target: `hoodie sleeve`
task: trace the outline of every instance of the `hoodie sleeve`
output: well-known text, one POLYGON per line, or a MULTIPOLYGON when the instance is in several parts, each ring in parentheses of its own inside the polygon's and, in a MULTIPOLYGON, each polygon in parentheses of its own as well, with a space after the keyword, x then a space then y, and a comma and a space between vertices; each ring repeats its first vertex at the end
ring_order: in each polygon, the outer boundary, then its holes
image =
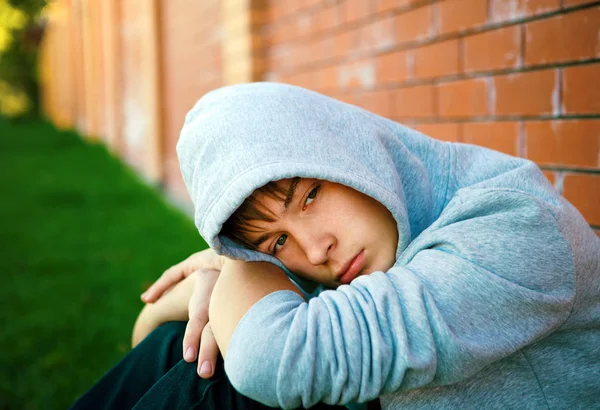
POLYGON ((331 404, 367 401, 385 393, 431 385, 451 384, 471 376, 487 365, 503 358, 554 331, 567 319, 571 308, 574 290, 574 270, 571 250, 559 231, 555 217, 537 198, 516 191, 466 189, 457 194, 436 222, 411 243, 393 268, 386 272, 375 272, 332 291, 327 291, 307 302, 292 291, 278 291, 263 298, 248 311, 239 323, 230 341, 225 367, 233 386, 243 394, 270 406, 278 406, 287 409, 303 406, 308 407, 320 401, 331 404))

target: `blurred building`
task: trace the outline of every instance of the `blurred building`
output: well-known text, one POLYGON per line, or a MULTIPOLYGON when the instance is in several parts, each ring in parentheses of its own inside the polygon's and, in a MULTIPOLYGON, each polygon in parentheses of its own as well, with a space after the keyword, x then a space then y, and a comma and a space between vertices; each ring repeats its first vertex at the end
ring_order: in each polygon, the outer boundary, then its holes
POLYGON ((202 94, 219 86, 250 81, 279 81, 303 86, 365 108, 408 125, 438 139, 481 145, 536 161, 556 188, 577 206, 593 227, 600 230, 600 2, 587 0, 277 0, 54 0, 50 5, 42 56, 44 112, 59 126, 75 128, 88 137, 101 139, 151 183, 161 184, 170 196, 187 201, 174 148, 186 113, 202 94))

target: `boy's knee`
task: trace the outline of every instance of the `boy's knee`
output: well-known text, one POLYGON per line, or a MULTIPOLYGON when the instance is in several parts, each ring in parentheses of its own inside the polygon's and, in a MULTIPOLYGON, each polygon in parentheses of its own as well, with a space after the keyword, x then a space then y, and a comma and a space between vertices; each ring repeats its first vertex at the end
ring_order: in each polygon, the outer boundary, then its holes
POLYGON ((140 342, 136 348, 147 349, 159 348, 162 349, 167 346, 172 344, 178 340, 182 342, 186 327, 186 322, 180 322, 174 321, 162 324, 156 328, 151 332, 140 342))
POLYGON ((154 329, 134 350, 137 355, 154 357, 154 362, 162 371, 166 372, 183 358, 182 348, 183 338, 186 327, 186 322, 167 322, 154 329))

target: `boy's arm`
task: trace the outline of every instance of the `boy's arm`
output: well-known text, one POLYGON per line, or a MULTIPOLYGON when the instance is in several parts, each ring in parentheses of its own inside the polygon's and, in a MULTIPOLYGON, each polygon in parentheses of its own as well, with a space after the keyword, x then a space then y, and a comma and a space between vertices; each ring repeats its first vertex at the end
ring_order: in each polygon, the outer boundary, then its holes
POLYGON ((153 283, 140 297, 146 303, 153 303, 160 299, 161 296, 175 285, 189 276, 194 272, 200 270, 213 270, 220 271, 226 258, 216 254, 214 250, 210 248, 194 253, 184 260, 172 266, 163 273, 160 278, 153 283))
POLYGON ((326 291, 306 303, 293 288, 287 288, 281 277, 263 268, 237 275, 233 271, 217 283, 210 308, 211 322, 220 320, 217 341, 226 352, 225 368, 232 384, 242 394, 271 406, 284 408, 309 407, 320 401, 330 404, 344 404, 354 401, 364 402, 384 394, 400 390, 455 383, 470 377, 488 365, 510 355, 556 330, 568 317, 574 299, 574 269, 570 247, 558 229, 556 221, 545 205, 535 198, 514 192, 498 190, 456 199, 432 226, 410 245, 394 268, 362 277, 333 291, 326 291))
POLYGON ((140 313, 134 325, 132 337, 132 347, 134 347, 144 339, 151 332, 160 325, 169 321, 184 321, 188 319, 188 304, 194 288, 196 275, 191 274, 168 290, 161 295, 163 296, 154 303, 146 304, 140 313))
POLYGON ((288 290, 296 293, 302 297, 302 293, 298 289, 289 279, 281 269, 271 263, 263 262, 246 262, 227 259, 224 264, 212 294, 209 310, 209 317, 213 333, 222 354, 226 358, 228 345, 237 325, 248 310, 263 297, 280 290, 288 290))
POLYGON ((215 283, 220 273, 218 270, 208 269, 201 269, 193 272, 166 291, 161 292, 161 296, 156 302, 146 304, 135 323, 132 338, 133 348, 153 330, 163 323, 170 321, 188 321, 183 341, 184 359, 188 362, 198 361, 198 376, 209 379, 213 375, 219 350, 213 335, 211 326, 208 322, 208 306, 215 283))

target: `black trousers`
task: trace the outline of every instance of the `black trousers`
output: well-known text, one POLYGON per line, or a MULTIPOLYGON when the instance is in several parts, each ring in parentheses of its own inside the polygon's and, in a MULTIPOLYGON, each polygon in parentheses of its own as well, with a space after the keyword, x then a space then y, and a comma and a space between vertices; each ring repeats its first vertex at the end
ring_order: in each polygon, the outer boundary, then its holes
MULTIPOLYGON (((233 388, 225 374, 222 359, 218 360, 214 376, 208 381, 197 376, 197 363, 188 363, 183 360, 182 351, 182 341, 186 326, 186 322, 169 322, 158 327, 130 352, 71 407, 75 410, 112 409, 203 409, 236 410, 273 409, 240 394, 233 388)), ((311 409, 326 410, 345 410, 345 407, 317 404, 311 409)), ((374 405, 378 403, 370 403, 369 409, 374 405)))

